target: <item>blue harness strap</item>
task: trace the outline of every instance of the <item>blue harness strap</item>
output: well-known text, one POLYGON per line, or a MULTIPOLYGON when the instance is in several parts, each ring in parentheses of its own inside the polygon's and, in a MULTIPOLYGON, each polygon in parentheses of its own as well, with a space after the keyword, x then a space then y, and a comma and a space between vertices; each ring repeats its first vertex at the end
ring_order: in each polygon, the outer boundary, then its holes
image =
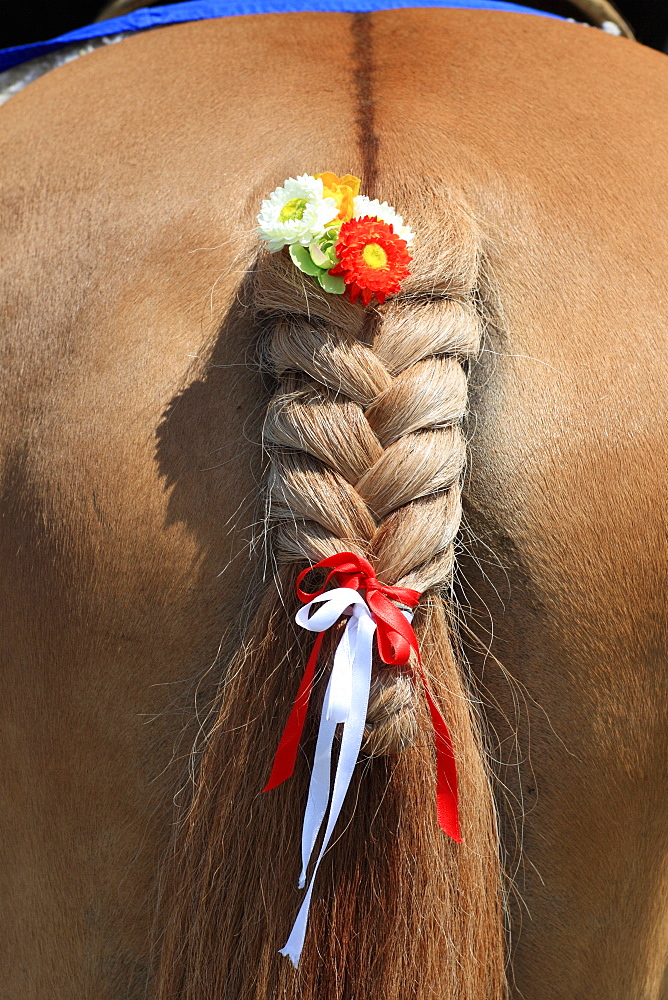
POLYGON ((142 8, 125 15, 95 23, 46 41, 11 47, 0 51, 0 72, 72 44, 126 32, 136 32, 172 24, 243 15, 302 12, 330 12, 363 13, 419 7, 512 12, 541 16, 564 20, 558 16, 503 0, 188 0, 173 5, 142 8))

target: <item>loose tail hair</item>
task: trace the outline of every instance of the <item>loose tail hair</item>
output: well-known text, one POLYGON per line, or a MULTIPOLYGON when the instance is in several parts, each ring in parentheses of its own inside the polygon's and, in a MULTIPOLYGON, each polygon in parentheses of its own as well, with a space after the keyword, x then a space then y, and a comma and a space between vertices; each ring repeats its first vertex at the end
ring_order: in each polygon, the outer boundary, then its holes
MULTIPOLYGON (((374 312, 317 290, 282 253, 263 258, 257 270, 254 306, 264 326, 263 358, 277 384, 267 412, 264 435, 271 456, 268 497, 269 546, 277 570, 222 689, 194 791, 176 845, 164 914, 164 931, 157 1000, 428 1000, 501 1000, 504 993, 503 925, 497 827, 477 716, 455 648, 447 596, 451 584, 465 454, 461 424, 467 405, 466 361, 479 351, 481 326, 475 299, 480 261, 480 234, 468 213, 453 201, 432 245, 423 237, 407 292, 374 312), (343 550, 369 557, 380 581, 424 592, 414 621, 426 669, 453 737, 459 773, 463 845, 452 844, 435 824, 433 738, 419 690, 402 671, 376 670, 368 714, 364 754, 331 846, 318 873, 305 947, 298 971, 276 952, 284 943, 302 897, 296 890, 301 820, 308 781, 309 754, 301 754, 294 777, 278 789, 262 795, 273 755, 297 688, 311 639, 294 626, 296 573, 311 563, 343 550)), ((312 751, 313 724, 305 739, 312 751)))

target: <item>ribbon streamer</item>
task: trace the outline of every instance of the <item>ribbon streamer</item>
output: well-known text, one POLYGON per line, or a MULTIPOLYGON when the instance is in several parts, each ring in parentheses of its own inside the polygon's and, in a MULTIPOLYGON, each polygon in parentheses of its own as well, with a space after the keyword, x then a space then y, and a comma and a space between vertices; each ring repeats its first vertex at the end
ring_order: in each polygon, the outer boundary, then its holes
POLYGON ((363 738, 370 692, 374 634, 381 660, 388 665, 405 666, 414 650, 434 729, 437 761, 437 816, 440 827, 457 842, 461 841, 458 814, 456 769, 450 735, 445 722, 431 694, 420 657, 417 640, 411 624, 412 612, 399 610, 390 598, 414 608, 421 597, 417 591, 380 584, 369 561, 352 553, 341 553, 304 570, 297 579, 296 593, 305 605, 296 615, 298 625, 318 634, 276 754, 265 792, 292 776, 311 694, 316 665, 325 632, 345 614, 349 618, 335 652, 322 710, 302 832, 302 867, 298 887, 305 888, 308 868, 329 806, 326 828, 305 896, 286 945, 280 951, 297 966, 303 948, 314 880, 338 819, 356 766, 363 738), (301 589, 301 582, 313 567, 330 569, 322 588, 313 594, 301 589), (343 726, 334 783, 331 788, 331 767, 334 741, 338 725, 343 726), (325 591, 333 577, 341 586, 325 591), (366 591, 366 601, 358 591, 366 591))

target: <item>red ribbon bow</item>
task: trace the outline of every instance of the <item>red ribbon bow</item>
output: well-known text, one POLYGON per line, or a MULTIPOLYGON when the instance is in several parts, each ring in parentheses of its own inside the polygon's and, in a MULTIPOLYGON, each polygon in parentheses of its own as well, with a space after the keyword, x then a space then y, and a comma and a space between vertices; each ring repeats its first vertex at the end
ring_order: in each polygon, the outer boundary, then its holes
MULTIPOLYGON (((339 586, 367 592, 365 598, 376 623, 376 636, 380 659, 387 665, 402 666, 408 664, 411 649, 415 652, 423 687, 429 708, 435 735, 437 771, 437 816, 439 825, 454 841, 461 842, 458 808, 457 774, 451 738, 445 721, 431 693, 421 660, 417 638, 411 624, 391 600, 415 607, 421 596, 418 591, 382 584, 376 579, 372 565, 367 559, 350 552, 343 552, 323 560, 301 572, 296 580, 296 594, 304 604, 324 593, 331 580, 335 579, 339 586), (301 589, 301 581, 317 567, 330 570, 321 588, 313 593, 301 589)), ((264 791, 273 789, 292 775, 307 713, 319 653, 325 633, 318 633, 274 759, 271 774, 264 791)))

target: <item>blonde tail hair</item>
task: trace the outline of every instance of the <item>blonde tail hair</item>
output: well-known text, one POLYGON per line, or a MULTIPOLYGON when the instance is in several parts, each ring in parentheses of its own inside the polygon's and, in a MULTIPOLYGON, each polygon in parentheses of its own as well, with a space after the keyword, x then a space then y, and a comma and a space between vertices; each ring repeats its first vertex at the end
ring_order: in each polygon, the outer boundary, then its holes
POLYGON ((465 454, 461 424, 467 405, 466 361, 479 351, 481 326, 475 302, 480 256, 478 229, 465 210, 453 201, 433 247, 424 239, 406 295, 373 312, 317 290, 282 253, 262 259, 257 271, 255 307, 264 325, 263 355, 277 384, 266 417, 265 440, 271 451, 268 512, 271 552, 278 569, 221 692, 195 789, 174 854, 157 991, 158 1000, 432 1000, 500 1000, 505 995, 500 871, 495 813, 476 715, 454 647, 447 595, 451 584, 465 454), (384 668, 375 675, 367 721, 364 762, 357 770, 333 843, 318 873, 305 948, 298 971, 276 952, 284 943, 301 900, 298 891, 300 825, 308 780, 308 754, 301 755, 293 778, 276 791, 261 793, 307 657, 310 640, 295 627, 295 577, 306 565, 345 550, 369 557, 381 582, 424 592, 415 623, 426 669, 453 737, 459 772, 463 845, 452 844, 435 824, 433 736, 419 690, 404 673, 384 668))

